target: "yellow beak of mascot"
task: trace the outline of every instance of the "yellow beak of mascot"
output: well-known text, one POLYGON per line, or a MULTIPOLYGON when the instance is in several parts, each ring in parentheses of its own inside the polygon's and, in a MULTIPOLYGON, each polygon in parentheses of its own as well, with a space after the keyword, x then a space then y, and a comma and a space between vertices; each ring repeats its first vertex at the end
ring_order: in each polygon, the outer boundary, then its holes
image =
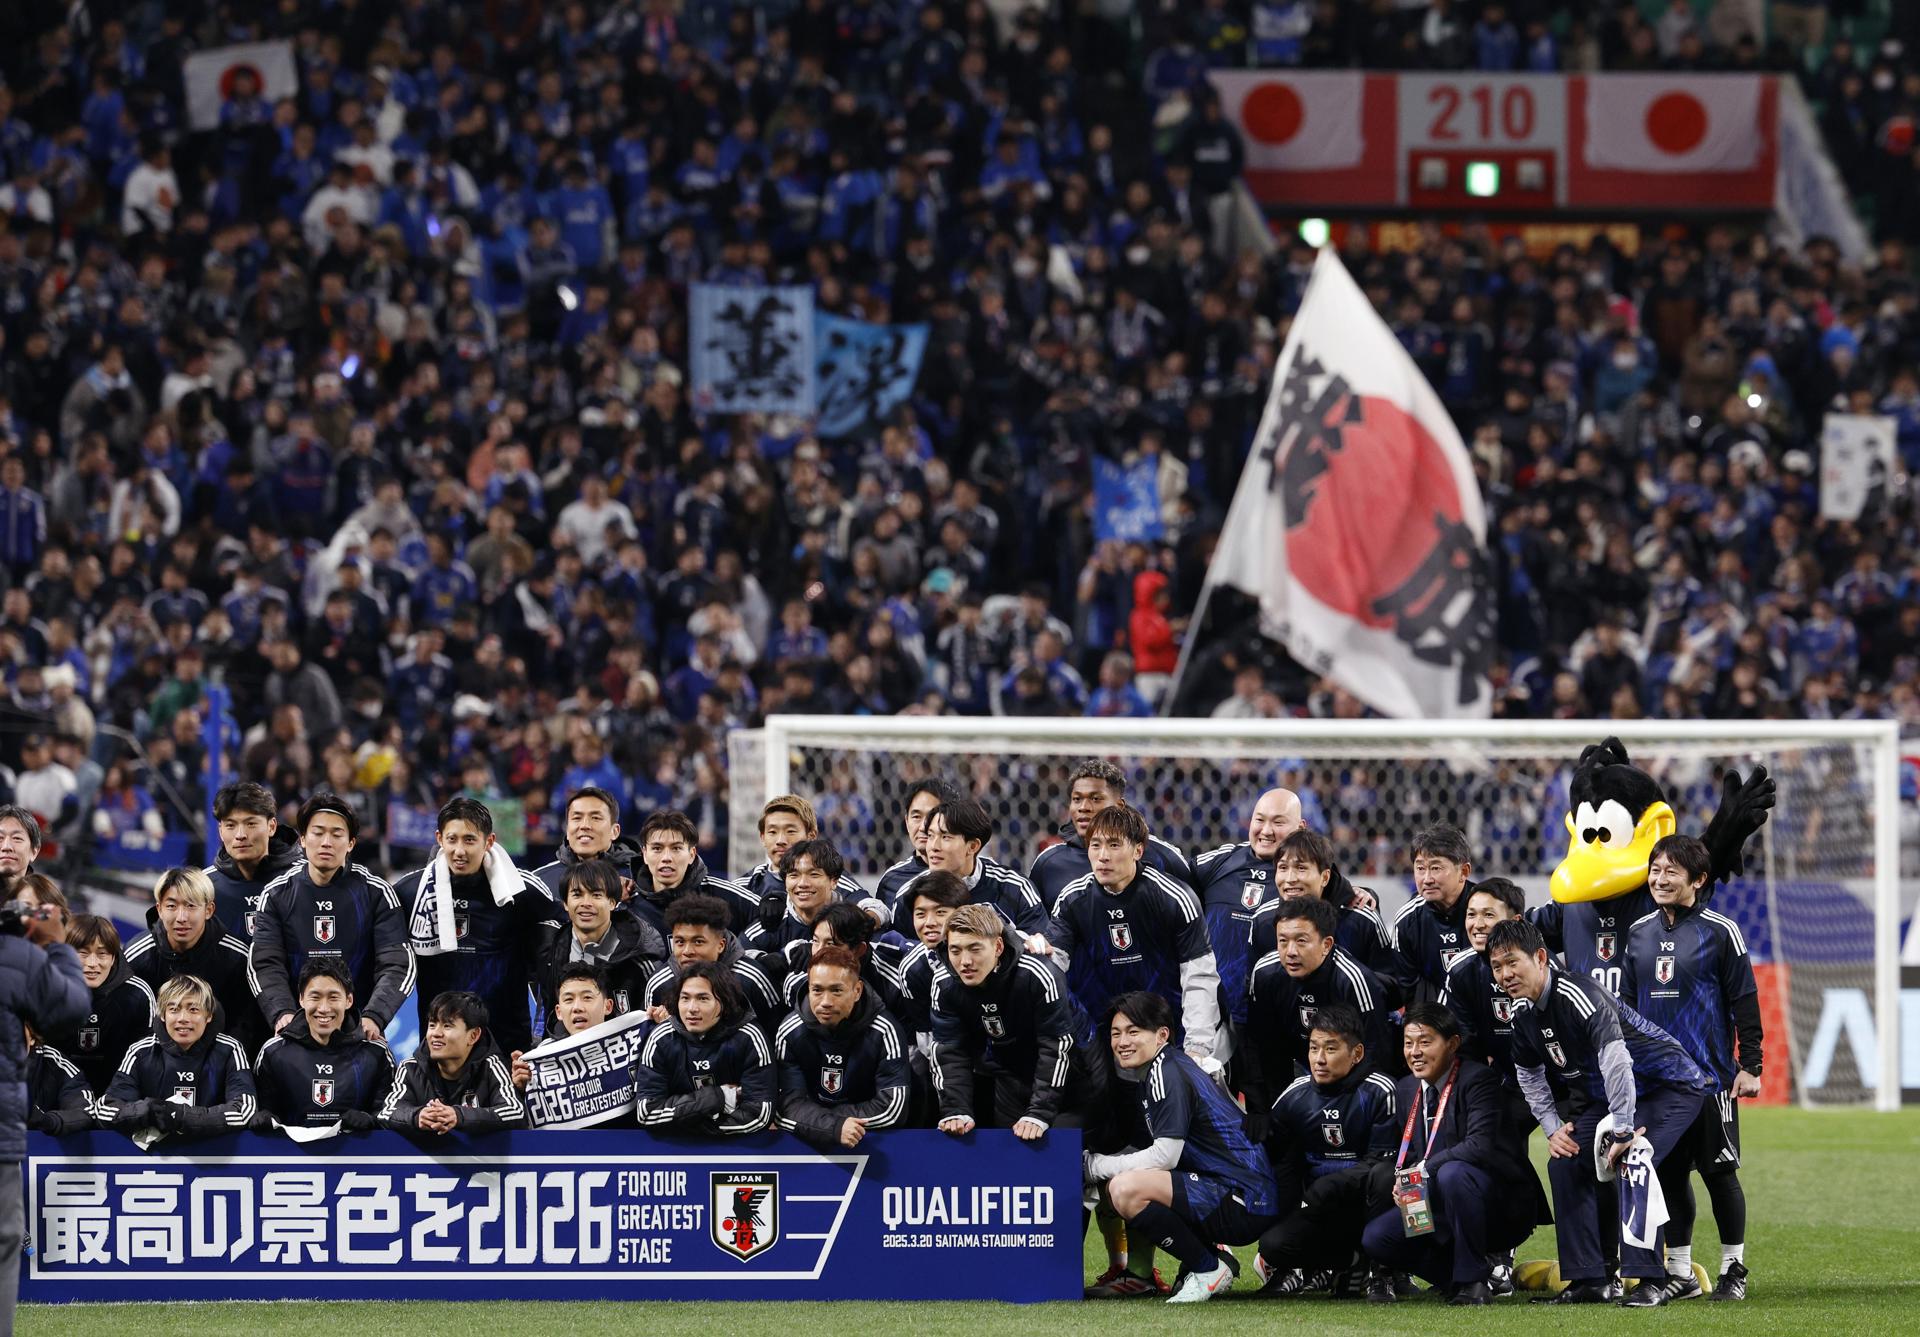
POLYGON ((1582 753, 1571 780, 1569 794, 1572 810, 1564 817, 1569 836, 1568 853, 1552 875, 1550 884, 1553 901, 1565 904, 1608 900, 1644 885, 1653 845, 1676 830, 1676 817, 1653 778, 1629 763, 1619 741, 1611 739, 1582 753))

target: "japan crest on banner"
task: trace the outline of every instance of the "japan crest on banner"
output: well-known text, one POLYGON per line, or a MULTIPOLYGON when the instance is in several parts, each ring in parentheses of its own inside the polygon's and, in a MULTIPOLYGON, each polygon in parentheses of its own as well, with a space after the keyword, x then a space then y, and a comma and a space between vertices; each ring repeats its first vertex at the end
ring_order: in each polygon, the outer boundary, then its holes
POLYGON ((331 1079, 314 1079, 311 1084, 311 1097, 313 1105, 323 1108, 329 1106, 333 1103, 335 1089, 335 1082, 331 1079))
POLYGON ((1328 675, 1375 710, 1398 719, 1487 717, 1492 697, 1488 676, 1496 651, 1482 498, 1462 438, 1431 386, 1330 249, 1322 249, 1278 363, 1266 407, 1208 574, 1207 586, 1230 585, 1259 599, 1262 627, 1311 672, 1328 675))
POLYGON ((331 943, 334 939, 335 933, 335 915, 314 915, 313 920, 313 935, 316 942, 323 944, 331 943))
POLYGON ((779 1172, 711 1172, 709 1214, 712 1240, 721 1250, 742 1261, 748 1260, 772 1247, 779 1240, 779 1172))

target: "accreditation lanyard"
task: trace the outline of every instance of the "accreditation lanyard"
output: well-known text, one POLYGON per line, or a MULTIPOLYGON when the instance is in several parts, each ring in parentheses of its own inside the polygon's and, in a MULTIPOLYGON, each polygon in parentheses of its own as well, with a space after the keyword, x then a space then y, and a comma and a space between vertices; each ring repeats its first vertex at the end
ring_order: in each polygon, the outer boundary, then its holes
MULTIPOLYGON (((1438 1126, 1443 1116, 1460 1067, 1460 1060, 1456 1058, 1440 1094, 1431 1120, 1426 1129, 1426 1144, 1430 1146, 1433 1128, 1438 1126)), ((1416 1119, 1420 1116, 1421 1101, 1417 1097, 1409 1112, 1404 1128, 1395 1165, 1396 1173, 1403 1168, 1409 1149, 1412 1130, 1416 1119)))

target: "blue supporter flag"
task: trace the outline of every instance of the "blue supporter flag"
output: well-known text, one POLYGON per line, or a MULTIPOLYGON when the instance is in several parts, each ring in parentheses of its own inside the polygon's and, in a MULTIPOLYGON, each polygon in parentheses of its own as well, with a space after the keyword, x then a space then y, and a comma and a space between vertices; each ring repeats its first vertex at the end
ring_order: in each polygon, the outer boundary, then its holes
POLYGON ((1096 540, 1155 541, 1163 536, 1158 478, 1157 457, 1142 456, 1126 466, 1097 455, 1093 462, 1094 492, 1094 528, 1096 540))
POLYGON ((814 321, 813 290, 804 286, 760 287, 695 283, 690 287, 691 368, 694 408, 711 413, 752 412, 806 414, 814 410, 814 321))
POLYGON ((815 317, 815 345, 817 352, 817 431, 824 437, 848 436, 882 419, 909 396, 916 382, 928 339, 927 325, 879 325, 821 313, 815 317))

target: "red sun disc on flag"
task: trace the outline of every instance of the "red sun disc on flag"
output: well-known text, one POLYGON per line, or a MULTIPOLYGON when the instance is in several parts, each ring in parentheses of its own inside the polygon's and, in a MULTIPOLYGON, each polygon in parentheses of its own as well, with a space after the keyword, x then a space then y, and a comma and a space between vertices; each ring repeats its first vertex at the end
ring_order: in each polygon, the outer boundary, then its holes
POLYGON ((1297 438, 1292 450, 1323 450, 1337 432, 1338 447, 1324 452, 1325 470, 1312 485, 1303 520, 1297 526, 1289 512, 1287 559, 1291 573, 1319 602, 1368 626, 1384 630, 1394 628, 1395 618, 1376 606, 1397 594, 1413 603, 1399 612, 1421 614, 1428 596, 1440 594, 1440 582, 1424 593, 1416 575, 1434 556, 1443 539, 1441 520, 1457 525, 1464 521, 1455 476, 1440 443, 1415 419, 1390 400, 1357 395, 1332 407, 1325 436, 1297 438))
POLYGON ((1662 152, 1674 155, 1684 154, 1696 148, 1705 138, 1708 125, 1707 110, 1699 98, 1684 92, 1669 92, 1658 97, 1648 106, 1645 116, 1645 127, 1649 141, 1662 152))
POLYGON ((223 101, 232 98, 235 79, 242 71, 252 76, 257 94, 266 87, 266 80, 259 68, 249 62, 238 62, 226 68, 221 74, 219 81, 219 90, 223 101))
POLYGON ((1273 145, 1284 144, 1297 135, 1304 121, 1304 109, 1299 96, 1293 88, 1278 82, 1261 84, 1246 94, 1242 105, 1241 118, 1247 134, 1261 143, 1273 145))

